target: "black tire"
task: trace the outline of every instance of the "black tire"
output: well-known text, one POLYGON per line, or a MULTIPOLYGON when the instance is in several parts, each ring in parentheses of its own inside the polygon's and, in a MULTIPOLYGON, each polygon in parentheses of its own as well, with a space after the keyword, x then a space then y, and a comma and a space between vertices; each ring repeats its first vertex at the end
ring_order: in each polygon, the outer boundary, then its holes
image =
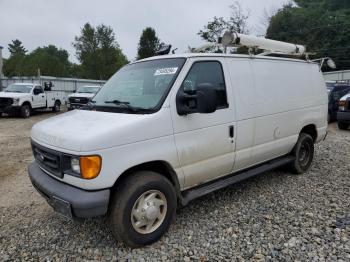
POLYGON ((54 107, 52 107, 52 112, 59 112, 60 110, 60 105, 61 105, 60 101, 56 100, 58 101, 55 101, 54 107))
POLYGON ((20 116, 23 118, 29 118, 31 114, 31 107, 28 105, 22 105, 20 109, 20 116))
POLYGON ((342 130, 347 130, 349 128, 349 124, 348 124, 338 121, 338 128, 342 130))
POLYGON ((2 111, 1 113, 0 111, 0 117, 4 116, 3 115, 2 111))
POLYGON ((108 220, 110 224, 112 232, 116 239, 122 241, 127 245, 131 247, 138 247, 150 244, 156 241, 167 231, 175 216, 177 203, 176 192, 171 182, 163 176, 157 173, 149 171, 140 171, 131 175, 119 184, 116 189, 116 192, 111 199, 110 210, 108 220), (163 211, 165 215, 162 221, 158 221, 159 225, 153 232, 147 233, 141 233, 137 232, 133 225, 132 218, 132 211, 134 206, 142 195, 150 191, 154 191, 161 192, 165 196, 166 207, 163 211))
POLYGON ((295 160, 291 163, 290 167, 292 172, 296 174, 301 174, 306 172, 310 167, 312 163, 314 155, 314 143, 313 139, 310 135, 305 133, 301 133, 299 136, 298 140, 294 148, 293 147, 292 155, 295 156, 295 160))

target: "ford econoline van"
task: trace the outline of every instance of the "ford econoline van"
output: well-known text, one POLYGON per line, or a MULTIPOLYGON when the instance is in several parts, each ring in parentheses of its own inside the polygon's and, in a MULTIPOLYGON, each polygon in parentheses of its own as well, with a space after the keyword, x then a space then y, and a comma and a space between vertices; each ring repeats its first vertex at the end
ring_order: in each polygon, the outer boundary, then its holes
POLYGON ((314 154, 314 144, 326 138, 328 102, 326 87, 318 64, 302 60, 272 57, 222 54, 195 54, 167 55, 145 59, 127 65, 120 70, 106 83, 89 104, 79 110, 71 111, 37 123, 31 130, 31 140, 35 161, 29 165, 29 175, 33 185, 56 211, 70 217, 81 217, 108 216, 112 232, 117 238, 134 247, 152 243, 162 236, 173 220, 177 206, 186 204, 196 198, 269 170, 286 165, 296 174, 304 173, 310 168, 314 154))

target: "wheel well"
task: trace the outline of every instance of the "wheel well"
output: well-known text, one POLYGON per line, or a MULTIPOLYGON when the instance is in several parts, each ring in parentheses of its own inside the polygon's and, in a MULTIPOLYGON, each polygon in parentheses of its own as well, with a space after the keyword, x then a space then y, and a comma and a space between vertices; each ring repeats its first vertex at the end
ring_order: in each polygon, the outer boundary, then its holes
POLYGON ((152 171, 160 174, 164 176, 173 184, 178 197, 180 197, 180 187, 176 172, 175 172, 171 166, 171 165, 164 161, 150 161, 152 162, 147 162, 130 168, 128 169, 120 175, 115 183, 112 188, 112 192, 116 190, 114 190, 118 185, 118 184, 129 176, 129 175, 138 171, 152 171))
POLYGON ((27 105, 31 108, 31 103, 27 101, 25 101, 22 105, 22 106, 27 105))
POLYGON ((302 131, 301 129, 300 133, 304 133, 308 134, 312 137, 314 142, 316 142, 317 138, 317 130, 315 125, 311 124, 309 125, 308 125, 302 128, 302 131))

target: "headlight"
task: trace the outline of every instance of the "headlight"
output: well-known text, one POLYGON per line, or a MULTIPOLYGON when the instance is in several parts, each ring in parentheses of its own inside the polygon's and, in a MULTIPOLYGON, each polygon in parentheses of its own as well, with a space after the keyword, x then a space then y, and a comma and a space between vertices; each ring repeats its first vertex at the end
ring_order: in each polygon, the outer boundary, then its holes
POLYGON ((71 167, 73 171, 79 174, 80 174, 80 161, 78 157, 72 157, 71 160, 71 167))
POLYGON ((100 172, 102 164, 102 160, 100 156, 82 156, 80 157, 71 157, 71 168, 75 173, 80 174, 81 177, 85 179, 92 179, 98 176, 100 172))
POLYGON ((19 100, 21 99, 17 98, 13 98, 13 102, 12 105, 18 105, 19 104, 19 100))

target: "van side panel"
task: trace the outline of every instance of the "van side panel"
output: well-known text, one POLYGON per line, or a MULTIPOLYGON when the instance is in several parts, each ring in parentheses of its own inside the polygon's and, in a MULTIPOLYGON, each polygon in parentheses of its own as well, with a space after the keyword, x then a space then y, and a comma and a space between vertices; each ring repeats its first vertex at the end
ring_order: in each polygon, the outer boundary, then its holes
POLYGON ((234 105, 236 112, 236 135, 235 133, 236 144, 235 148, 236 156, 235 160, 234 171, 242 169, 253 164, 252 157, 252 149, 254 145, 255 123, 255 117, 256 113, 255 106, 255 95, 253 74, 250 59, 244 58, 227 58, 227 62, 229 70, 232 85, 234 100, 234 105))
POLYGON ((317 65, 308 63, 259 59, 253 59, 252 64, 255 84, 256 98, 256 110, 255 129, 253 153, 254 162, 259 163, 279 156, 290 152, 297 141, 300 130, 305 126, 309 124, 314 124, 318 128, 323 128, 326 122, 326 112, 325 107, 327 103, 327 98, 325 84, 320 81, 322 77, 317 65))

